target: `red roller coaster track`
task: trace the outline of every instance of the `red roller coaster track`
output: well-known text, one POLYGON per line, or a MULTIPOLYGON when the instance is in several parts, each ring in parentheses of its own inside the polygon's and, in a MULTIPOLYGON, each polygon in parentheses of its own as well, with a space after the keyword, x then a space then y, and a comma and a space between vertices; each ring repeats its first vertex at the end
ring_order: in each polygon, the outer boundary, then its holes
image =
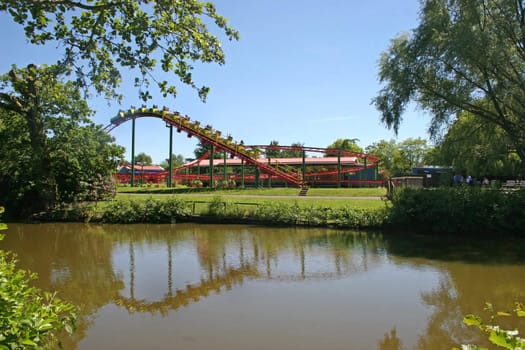
POLYGON ((263 145, 253 146, 246 146, 233 140, 231 136, 223 137, 221 132, 213 129, 210 125, 202 127, 199 121, 191 121, 188 116, 183 116, 178 112, 170 112, 165 106, 163 109, 142 107, 140 108, 132 108, 127 111, 120 111, 117 116, 113 117, 110 122, 104 129, 109 132, 118 126, 130 120, 143 117, 152 117, 161 119, 166 123, 175 127, 178 132, 184 131, 190 137, 194 136, 199 139, 202 143, 213 145, 215 149, 225 151, 233 156, 243 160, 248 164, 252 164, 268 175, 275 176, 289 183, 299 187, 306 184, 301 175, 295 168, 286 166, 285 164, 278 164, 275 168, 266 162, 258 159, 259 150, 263 149, 292 150, 297 150, 309 152, 321 152, 327 154, 343 156, 353 156, 364 160, 364 165, 361 169, 372 167, 377 163, 378 158, 372 155, 346 151, 342 150, 311 147, 281 146, 263 145))

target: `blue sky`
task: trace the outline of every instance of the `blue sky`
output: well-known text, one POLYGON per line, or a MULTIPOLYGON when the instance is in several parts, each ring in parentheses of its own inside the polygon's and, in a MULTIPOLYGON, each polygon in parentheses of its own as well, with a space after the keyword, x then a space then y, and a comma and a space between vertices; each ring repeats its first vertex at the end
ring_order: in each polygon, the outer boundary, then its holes
MULTIPOLYGON (((246 144, 267 144, 274 139, 283 145, 299 142, 312 147, 326 147, 338 138, 359 139, 358 144, 363 148, 382 139, 388 140, 396 136, 381 123, 379 113, 370 102, 380 89, 377 76, 380 53, 388 48, 390 40, 398 34, 415 28, 418 22, 419 0, 384 0, 368 1, 346 0, 215 0, 217 11, 228 19, 233 26, 240 31, 241 40, 237 42, 222 41, 227 63, 222 66, 214 64, 196 65, 194 78, 198 85, 210 86, 211 90, 206 103, 201 103, 195 91, 180 86, 177 99, 164 99, 154 90, 152 104, 169 107, 215 128, 246 144)), ((36 47, 28 45, 20 28, 12 24, 4 14, 0 14, 0 20, 4 43, 11 50, 4 50, 0 58, 0 72, 7 72, 13 63, 19 65, 53 63, 59 53, 54 46, 36 47)), ((169 134, 162 121, 151 118, 137 119, 136 153, 143 152, 152 156, 156 164, 168 157, 169 134)), ((96 110, 95 122, 106 125, 119 110, 142 104, 132 83, 125 81, 120 90, 125 96, 121 106, 114 102, 110 104, 100 98, 90 99, 90 106, 96 110)), ((428 117, 422 111, 411 109, 405 113, 397 140, 420 137, 427 138, 428 117)), ((175 133, 173 153, 192 157, 197 140, 175 133)), ((126 158, 131 159, 131 123, 126 123, 111 131, 117 142, 127 148, 126 158)))

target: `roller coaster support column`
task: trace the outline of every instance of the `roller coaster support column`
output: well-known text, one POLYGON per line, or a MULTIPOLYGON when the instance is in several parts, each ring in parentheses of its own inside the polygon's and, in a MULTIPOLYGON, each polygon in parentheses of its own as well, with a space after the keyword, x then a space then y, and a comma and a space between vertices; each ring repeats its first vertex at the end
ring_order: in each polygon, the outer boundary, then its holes
POLYGON ((224 158, 223 156, 224 166, 224 177, 223 181, 227 181, 227 165, 226 167, 227 159, 227 152, 224 152, 224 158))
POLYGON ((210 175, 210 183, 209 185, 210 189, 214 189, 213 179, 214 177, 214 164, 213 166, 214 160, 214 153, 215 149, 214 145, 211 145, 210 143, 210 159, 209 163, 210 169, 209 173, 210 175))
POLYGON ((302 155, 302 178, 303 182, 305 182, 306 166, 306 152, 303 148, 302 155))
POLYGON ((364 170, 365 180, 369 180, 368 176, 367 163, 367 158, 366 156, 362 159, 364 159, 364 170))
POLYGON ((338 154, 338 164, 337 169, 338 173, 337 178, 337 187, 340 188, 341 186, 341 152, 339 149, 338 154))
POLYGON ((245 189, 245 166, 244 159, 242 159, 241 162, 241 188, 245 189))
MULTIPOLYGON (((271 188, 271 176, 269 173, 268 178, 268 188, 271 188)), ((271 158, 268 158, 268 165, 271 166, 271 158)))
POLYGON ((135 116, 133 116, 132 119, 132 136, 131 155, 131 187, 134 187, 135 183, 135 116))
POLYGON ((173 125, 169 124, 171 125, 168 126, 170 130, 169 147, 169 162, 168 160, 169 167, 168 176, 167 187, 170 188, 172 187, 172 168, 173 168, 172 164, 172 160, 173 150, 172 152, 173 146, 173 125))

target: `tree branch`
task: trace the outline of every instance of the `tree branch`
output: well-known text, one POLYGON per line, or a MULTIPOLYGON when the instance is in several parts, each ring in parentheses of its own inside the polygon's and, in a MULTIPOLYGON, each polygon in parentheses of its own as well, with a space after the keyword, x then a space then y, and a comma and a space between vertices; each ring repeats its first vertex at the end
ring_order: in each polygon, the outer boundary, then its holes
POLYGON ((34 4, 51 5, 65 5, 65 6, 78 8, 94 12, 98 12, 106 10, 117 5, 113 4, 93 5, 90 5, 79 2, 67 0, 25 0, 34 4))

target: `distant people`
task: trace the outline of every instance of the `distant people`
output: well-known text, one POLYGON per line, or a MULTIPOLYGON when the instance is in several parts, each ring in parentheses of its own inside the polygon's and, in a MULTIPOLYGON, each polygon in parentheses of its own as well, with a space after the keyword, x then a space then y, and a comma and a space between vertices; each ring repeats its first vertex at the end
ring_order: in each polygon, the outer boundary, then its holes
POLYGON ((481 185, 484 187, 488 187, 490 184, 490 183, 489 179, 485 176, 486 177, 483 177, 481 185))
POLYGON ((459 174, 457 174, 453 176, 453 183, 455 186, 459 186, 460 185, 463 183, 463 176, 459 174))
POLYGON ((468 175, 467 176, 465 182, 467 186, 473 185, 473 181, 472 176, 468 175))

